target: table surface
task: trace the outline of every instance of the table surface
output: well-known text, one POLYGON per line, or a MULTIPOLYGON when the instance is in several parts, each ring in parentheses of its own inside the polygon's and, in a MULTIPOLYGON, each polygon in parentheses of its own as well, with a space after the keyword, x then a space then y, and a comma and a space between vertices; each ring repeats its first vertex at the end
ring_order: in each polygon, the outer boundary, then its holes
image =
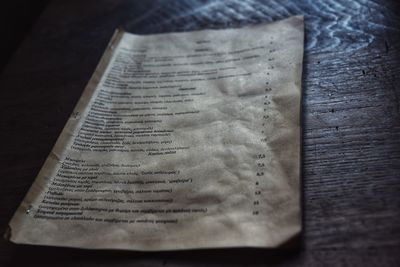
POLYGON ((306 35, 303 80, 303 178, 303 216, 304 230, 300 238, 300 248, 292 250, 233 249, 149 253, 112 251, 97 251, 35 246, 14 245, 4 240, 0 241, 0 265, 19 266, 29 261, 32 265, 49 266, 72 266, 78 264, 85 266, 272 266, 400 266, 400 15, 400 6, 398 1, 359 0, 355 1, 257 1, 249 0, 181 1, 59 0, 50 2, 31 32, 22 44, 0 77, 0 105, 1 109, 0 132, 0 233, 4 232, 11 217, 29 188, 56 140, 93 72, 115 28, 121 26, 131 32, 141 34, 219 28, 237 27, 282 19, 297 14, 305 15, 306 35))

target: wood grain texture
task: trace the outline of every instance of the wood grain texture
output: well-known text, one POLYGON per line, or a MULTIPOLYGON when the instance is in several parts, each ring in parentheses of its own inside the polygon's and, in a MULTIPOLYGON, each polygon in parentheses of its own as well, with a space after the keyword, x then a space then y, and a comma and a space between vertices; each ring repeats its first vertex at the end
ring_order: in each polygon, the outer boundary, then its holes
POLYGON ((0 263, 9 266, 20 266, 29 261, 34 265, 47 266, 73 266, 78 264, 84 266, 400 266, 400 43, 400 6, 398 1, 371 0, 267 1, 240 0, 226 1, 178 1, 60 0, 51 2, 0 78, 1 131, 0 170, 0 232, 4 232, 9 220, 30 186, 53 145, 96 66, 115 28, 121 26, 134 33, 144 34, 217 28, 237 27, 282 19, 292 15, 304 14, 306 22, 306 43, 303 79, 303 209, 304 230, 301 238, 301 249, 293 251, 280 251, 237 249, 152 253, 97 251, 15 245, 0 240, 0 263))

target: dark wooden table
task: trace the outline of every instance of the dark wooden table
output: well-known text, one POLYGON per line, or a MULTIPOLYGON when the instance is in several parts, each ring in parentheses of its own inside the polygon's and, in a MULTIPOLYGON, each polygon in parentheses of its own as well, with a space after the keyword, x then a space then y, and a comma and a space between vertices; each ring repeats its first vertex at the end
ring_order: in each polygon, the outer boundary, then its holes
MULTIPOLYGON (((236 27, 281 19, 296 14, 304 14, 306 22, 306 38, 303 81, 303 211, 304 228, 300 249, 291 251, 236 249, 151 253, 100 251, 15 245, 0 240, 0 265, 21 266, 29 262, 33 265, 48 266, 262 266, 270 265, 299 266, 400 266, 400 36, 400 6, 398 1, 359 0, 303 1, 178 1, 58 0, 50 3, 33 29, 0 77, 0 106, 1 110, 0 133, 0 232, 4 232, 8 222, 36 176, 96 66, 115 28, 121 26, 132 32, 142 34, 215 28, 236 27)), ((7 42, 7 36, 2 36, 2 41, 7 42)))

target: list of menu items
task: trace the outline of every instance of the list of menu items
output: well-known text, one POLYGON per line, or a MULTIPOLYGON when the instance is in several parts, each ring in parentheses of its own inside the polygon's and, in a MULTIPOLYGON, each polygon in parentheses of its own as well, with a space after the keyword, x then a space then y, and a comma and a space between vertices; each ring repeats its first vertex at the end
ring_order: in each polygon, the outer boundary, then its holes
POLYGON ((301 230, 300 187, 300 111, 303 46, 303 17, 296 16, 281 21, 238 29, 212 30, 139 36, 118 30, 114 35, 75 109, 31 188, 10 222, 9 239, 16 243, 76 247, 96 249, 120 249, 149 251, 228 247, 278 247, 297 235, 301 230))

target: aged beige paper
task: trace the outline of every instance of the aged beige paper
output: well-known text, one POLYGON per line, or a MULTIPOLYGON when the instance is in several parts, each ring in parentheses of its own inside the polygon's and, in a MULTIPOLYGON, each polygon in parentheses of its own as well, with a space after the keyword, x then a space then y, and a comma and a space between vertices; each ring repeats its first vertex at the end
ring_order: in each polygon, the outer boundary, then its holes
POLYGON ((278 22, 239 29, 215 30, 142 36, 117 31, 76 107, 38 176, 10 223, 9 239, 16 243, 91 248, 141 250, 166 250, 229 247, 277 247, 301 232, 300 185, 300 114, 303 43, 303 17, 296 16, 278 22))

